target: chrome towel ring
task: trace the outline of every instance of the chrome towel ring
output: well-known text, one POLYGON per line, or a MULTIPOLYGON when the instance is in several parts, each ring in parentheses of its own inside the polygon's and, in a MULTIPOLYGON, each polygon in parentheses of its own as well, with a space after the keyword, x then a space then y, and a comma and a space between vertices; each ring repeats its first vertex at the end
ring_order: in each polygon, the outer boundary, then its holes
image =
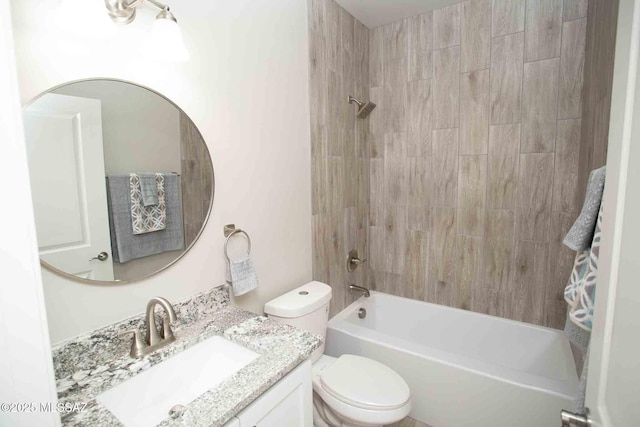
POLYGON ((243 229, 235 228, 235 224, 229 224, 224 226, 224 234, 226 238, 224 246, 224 254, 227 260, 227 261, 231 262, 228 252, 228 245, 229 241, 234 235, 238 234, 242 234, 246 237, 248 245, 247 251, 246 255, 249 255, 251 251, 251 241, 249 235, 243 229))

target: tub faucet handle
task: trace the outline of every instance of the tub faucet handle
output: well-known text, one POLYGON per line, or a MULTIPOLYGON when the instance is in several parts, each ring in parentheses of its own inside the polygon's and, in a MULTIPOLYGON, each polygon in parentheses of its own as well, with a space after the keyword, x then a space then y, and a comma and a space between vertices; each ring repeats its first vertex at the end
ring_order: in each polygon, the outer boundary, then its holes
POLYGON ((349 272, 353 272, 360 265, 367 261, 366 259, 359 259, 357 250, 351 250, 348 255, 347 264, 347 269, 349 272))

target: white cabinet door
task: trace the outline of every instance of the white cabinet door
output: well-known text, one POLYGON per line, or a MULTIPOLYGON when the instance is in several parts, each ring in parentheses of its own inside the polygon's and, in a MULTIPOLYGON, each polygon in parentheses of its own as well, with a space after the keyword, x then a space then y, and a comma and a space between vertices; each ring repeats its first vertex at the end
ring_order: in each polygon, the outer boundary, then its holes
POLYGON ((63 271, 88 279, 110 281, 114 279, 113 272, 107 204, 100 100, 55 94, 47 94, 25 109, 24 122, 39 251, 42 260, 63 271), (109 257, 103 261, 94 259, 100 252, 106 252, 109 257))
POLYGON ((241 427, 312 427, 313 423, 311 372, 311 363, 307 360, 300 365, 261 396, 237 416, 241 427))

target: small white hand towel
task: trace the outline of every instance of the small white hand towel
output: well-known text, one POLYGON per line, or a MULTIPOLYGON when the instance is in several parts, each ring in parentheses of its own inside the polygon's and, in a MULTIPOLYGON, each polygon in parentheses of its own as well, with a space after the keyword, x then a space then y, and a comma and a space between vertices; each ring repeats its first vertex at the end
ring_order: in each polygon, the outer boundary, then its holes
POLYGON ((227 282, 231 284, 234 296, 241 296, 257 288, 258 286, 258 280, 256 272, 251 259, 249 255, 245 255, 229 261, 227 265, 227 282))

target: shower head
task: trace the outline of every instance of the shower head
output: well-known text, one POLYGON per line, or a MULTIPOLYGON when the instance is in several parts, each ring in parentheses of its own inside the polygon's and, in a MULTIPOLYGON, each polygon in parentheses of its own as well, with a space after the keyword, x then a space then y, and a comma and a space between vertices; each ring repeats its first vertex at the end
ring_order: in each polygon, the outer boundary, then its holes
POLYGON ((348 96, 348 103, 355 103, 358 105, 358 109, 356 113, 356 117, 364 119, 369 116, 369 115, 373 110, 376 106, 376 104, 372 102, 367 102, 363 103, 358 100, 352 96, 348 96))

